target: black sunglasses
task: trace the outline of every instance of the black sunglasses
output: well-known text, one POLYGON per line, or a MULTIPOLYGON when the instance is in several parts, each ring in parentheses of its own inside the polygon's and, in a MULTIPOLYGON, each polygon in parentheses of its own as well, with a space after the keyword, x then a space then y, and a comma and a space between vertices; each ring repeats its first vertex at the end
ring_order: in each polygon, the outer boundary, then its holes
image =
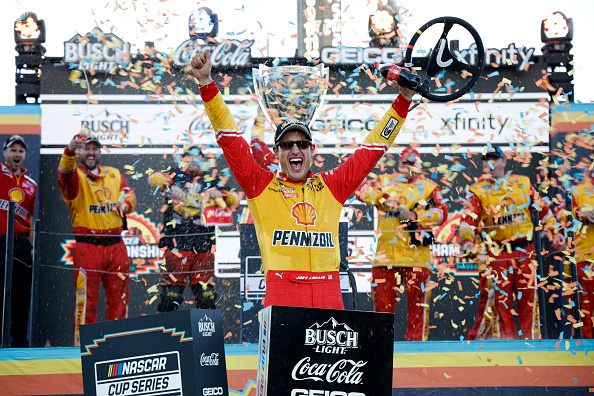
POLYGON ((296 144, 298 148, 302 150, 310 148, 312 144, 312 142, 308 140, 296 140, 298 141, 282 140, 284 141, 278 141, 277 146, 284 150, 291 150, 295 144, 296 144))

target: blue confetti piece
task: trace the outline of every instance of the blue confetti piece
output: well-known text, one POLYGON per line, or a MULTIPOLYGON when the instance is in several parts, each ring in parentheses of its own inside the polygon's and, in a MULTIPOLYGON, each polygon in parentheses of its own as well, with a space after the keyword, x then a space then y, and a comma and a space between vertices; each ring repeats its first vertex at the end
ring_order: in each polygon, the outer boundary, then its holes
POLYGON ((500 75, 499 74, 499 72, 497 71, 495 71, 489 74, 488 75, 489 78, 496 76, 500 75))
POLYGON ((252 308, 253 308, 254 305, 253 302, 244 302, 243 305, 243 310, 244 312, 252 308))
POLYGON ((522 296, 522 291, 520 291, 517 296, 517 299, 520 300, 521 300, 522 296))
POLYGON ((522 359, 520 359, 522 358, 518 356, 517 358, 520 365, 524 364, 523 363, 522 359))

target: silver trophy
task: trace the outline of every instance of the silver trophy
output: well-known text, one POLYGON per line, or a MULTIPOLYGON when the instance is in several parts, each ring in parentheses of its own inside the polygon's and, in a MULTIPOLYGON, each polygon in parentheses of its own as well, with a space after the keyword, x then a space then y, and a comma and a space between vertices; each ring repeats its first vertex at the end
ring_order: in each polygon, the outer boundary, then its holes
POLYGON ((305 122, 311 128, 320 111, 326 95, 329 72, 327 67, 320 63, 316 66, 284 66, 270 67, 260 64, 258 69, 252 68, 254 86, 260 107, 268 121, 275 125, 287 120, 294 119, 305 122))

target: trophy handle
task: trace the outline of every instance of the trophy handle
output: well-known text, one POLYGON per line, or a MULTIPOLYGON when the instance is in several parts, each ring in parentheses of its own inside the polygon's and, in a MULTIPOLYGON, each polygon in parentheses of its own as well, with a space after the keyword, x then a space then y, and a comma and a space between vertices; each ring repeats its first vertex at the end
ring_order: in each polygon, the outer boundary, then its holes
POLYGON ((260 64, 258 69, 252 68, 252 74, 254 89, 257 96, 258 103, 265 117, 269 123, 273 123, 269 115, 266 107, 264 101, 264 93, 260 93, 259 86, 257 79, 257 75, 264 79, 264 73, 268 74, 268 66, 260 64))

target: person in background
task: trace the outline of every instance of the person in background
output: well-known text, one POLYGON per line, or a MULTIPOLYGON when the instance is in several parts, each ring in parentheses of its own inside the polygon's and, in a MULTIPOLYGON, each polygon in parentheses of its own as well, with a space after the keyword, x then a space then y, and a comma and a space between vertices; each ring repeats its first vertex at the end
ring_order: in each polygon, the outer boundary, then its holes
POLYGON ((186 148, 183 157, 177 156, 177 166, 169 173, 155 172, 149 176, 148 182, 154 188, 158 188, 164 191, 166 208, 163 221, 163 234, 158 245, 164 250, 164 263, 166 272, 161 275, 161 286, 160 301, 157 312, 168 312, 177 310, 183 302, 183 293, 188 281, 194 297, 196 307, 200 309, 215 309, 217 298, 214 273, 215 255, 215 225, 233 225, 231 208, 236 206, 238 202, 237 195, 229 190, 217 176, 212 176, 202 169, 208 169, 204 154, 198 145, 193 145, 186 148))
POLYGON ((74 346, 80 345, 79 325, 97 322, 97 310, 100 288, 102 283, 106 294, 106 321, 126 318, 128 313, 130 261, 121 235, 125 224, 125 215, 135 209, 137 203, 136 196, 119 170, 113 167, 100 165, 101 155, 101 145, 96 135, 76 134, 62 154, 58 171, 58 181, 63 197, 71 214, 71 221, 76 242, 73 251, 73 257, 75 272, 75 290, 76 294, 74 324, 74 346))
POLYGON ((361 183, 391 145, 403 124, 409 108, 414 91, 396 85, 400 90, 400 94, 384 116, 365 140, 361 147, 342 164, 335 169, 314 175, 310 169, 313 156, 315 152, 311 132, 304 122, 296 120, 286 120, 276 128, 274 153, 279 159, 280 171, 274 172, 260 167, 250 152, 249 144, 243 139, 232 116, 211 76, 212 65, 208 51, 196 54, 191 61, 192 71, 198 82, 205 108, 232 173, 246 194, 249 210, 253 217, 262 256, 263 269, 266 277, 265 306, 276 305, 344 309, 339 280, 340 251, 338 240, 338 230, 340 214, 343 204, 361 183))
MULTIPOLYGON (((23 166, 26 156, 27 146, 23 137, 15 134, 6 139, 3 145, 3 155, 6 161, 1 164, 0 181, 0 253, 2 265, 0 269, 0 284, 4 286, 6 261, 5 261, 8 207, 9 202, 15 202, 12 274, 12 284, 7 286, 11 292, 10 318, 3 318, 3 322, 7 320, 11 321, 10 334, 12 340, 9 346, 17 348, 28 347, 27 335, 30 304, 32 275, 32 217, 35 211, 35 202, 37 190, 37 183, 26 174, 27 170, 23 166)), ((4 316, 4 290, 0 295, 0 316, 4 316)))
POLYGON ((419 152, 407 146, 398 159, 398 173, 382 175, 365 183, 357 194, 359 199, 368 204, 376 206, 378 210, 378 228, 379 236, 372 270, 373 296, 375 311, 393 313, 399 292, 406 288, 408 307, 408 323, 406 335, 406 341, 424 341, 428 340, 430 291, 426 290, 431 277, 431 265, 430 246, 433 242, 432 228, 441 224, 447 218, 448 212, 437 184, 421 176, 422 163, 419 152))
MULTIPOLYGON (((565 239, 555 227, 557 223, 551 211, 531 184, 528 177, 506 173, 506 157, 500 148, 486 147, 483 157, 483 174, 476 183, 469 187, 465 199, 465 215, 461 222, 459 232, 461 249, 467 257, 476 257, 477 252, 486 250, 489 257, 485 269, 481 274, 481 299, 478 306, 484 308, 478 312, 476 322, 483 323, 485 319, 485 313, 489 306, 488 296, 492 296, 492 306, 497 311, 497 315, 486 315, 497 320, 491 324, 493 335, 505 339, 533 339, 539 337, 538 327, 532 325, 539 322, 536 295, 536 278, 537 266, 532 238, 533 226, 531 219, 531 211, 539 211, 539 220, 543 227, 543 235, 552 241, 552 248, 557 250, 564 245, 565 239), (518 331, 513 316, 515 311, 511 305, 516 302, 520 326, 518 331), (481 236, 484 246, 480 247, 477 243, 477 236, 481 236), (486 277, 490 277, 491 290, 486 277)), ((478 335, 484 331, 485 325, 479 325, 475 331, 478 335)))
MULTIPOLYGON (((581 317, 574 318, 577 322, 581 322, 582 339, 593 339, 594 283, 594 185, 592 179, 594 175, 594 171, 585 172, 587 176, 584 181, 571 189, 572 199, 573 217, 579 221, 575 235, 575 256, 577 268, 578 283, 579 285, 576 290, 578 294, 581 317)), ((566 270, 566 274, 570 274, 570 270, 566 270)))

